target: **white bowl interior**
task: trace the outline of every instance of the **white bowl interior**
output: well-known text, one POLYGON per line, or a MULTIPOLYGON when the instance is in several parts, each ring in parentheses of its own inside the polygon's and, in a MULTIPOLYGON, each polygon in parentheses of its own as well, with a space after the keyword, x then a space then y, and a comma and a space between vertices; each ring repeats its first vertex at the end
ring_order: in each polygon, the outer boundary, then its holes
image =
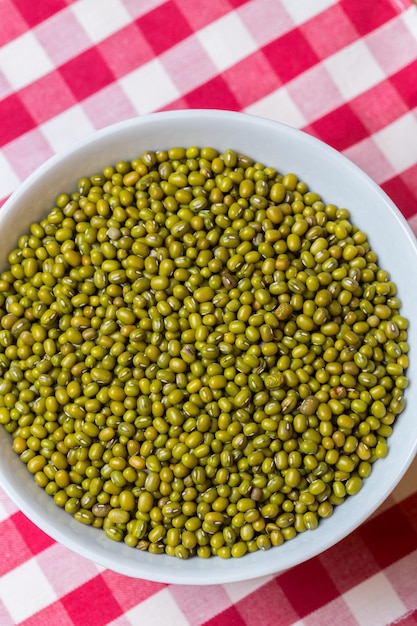
MULTIPOLYGON (((195 145, 215 147, 220 150, 233 148, 283 172, 294 172, 326 201, 349 209, 353 222, 366 232, 383 268, 387 269, 396 283, 403 305, 402 312, 410 321, 414 318, 417 289, 417 251, 415 239, 404 218, 383 191, 352 163, 328 146, 306 134, 275 122, 243 114, 219 111, 195 110, 153 114, 121 123, 93 134, 67 151, 51 159, 31 175, 0 211, 0 268, 5 266, 8 252, 31 222, 41 219, 50 209, 58 193, 74 191, 78 178, 100 172, 104 166, 139 156, 143 150, 195 145)), ((222 560, 214 557, 207 560, 196 558, 183 561, 163 555, 151 555, 108 540, 102 532, 80 524, 53 503, 52 499, 36 486, 22 463, 12 450, 10 436, 0 428, 0 483, 23 512, 46 533, 75 552, 117 572, 134 577, 170 583, 191 584, 217 584, 247 579, 283 571, 312 557, 333 545, 355 529, 376 510, 398 483, 417 452, 417 395, 409 388, 406 393, 407 405, 397 422, 389 442, 390 451, 387 458, 376 463, 371 474, 358 494, 350 498, 313 532, 307 531, 278 548, 246 555, 243 562, 239 559, 222 560)), ((417 379, 416 361, 413 357, 417 344, 416 326, 412 323, 408 331, 412 360, 407 374, 412 382, 417 379)))

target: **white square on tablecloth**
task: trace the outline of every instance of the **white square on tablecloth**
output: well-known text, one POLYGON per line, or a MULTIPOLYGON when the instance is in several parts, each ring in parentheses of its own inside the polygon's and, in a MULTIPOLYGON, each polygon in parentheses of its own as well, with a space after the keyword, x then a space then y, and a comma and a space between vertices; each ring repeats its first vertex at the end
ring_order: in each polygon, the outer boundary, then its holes
POLYGON ((148 13, 167 1, 165 0, 123 0, 123 3, 133 18, 137 19, 139 17, 148 13))
POLYGON ((257 50, 257 45, 240 18, 237 13, 232 12, 221 18, 215 21, 199 31, 196 35, 208 54, 215 64, 219 72, 225 70, 251 54, 257 50))
POLYGON ((131 22, 131 16, 120 0, 100 0, 99 6, 96 0, 83 0, 83 2, 77 2, 71 5, 71 10, 76 16, 80 24, 87 33, 90 38, 92 43, 97 43, 119 30, 131 22))
POLYGON ((417 42, 417 13, 414 6, 410 6, 404 11, 403 11, 400 17, 406 25, 410 32, 413 36, 417 42))
POLYGON ((6 517, 8 517, 12 515, 18 511, 18 507, 16 505, 9 497, 4 490, 0 487, 0 506, 6 513, 6 517))
POLYGON ((16 188, 20 181, 18 177, 8 161, 7 160, 2 152, 0 152, 0 199, 4 198, 11 194, 16 188))
POLYGON ((277 90, 263 98, 247 108, 246 112, 263 117, 284 123, 296 128, 300 128, 306 125, 307 121, 302 113, 284 86, 277 90))
POLYGON ((338 0, 297 0, 284 3, 286 9, 293 19, 296 24, 300 24, 306 22, 307 20, 324 11, 331 6, 337 4, 338 0))
POLYGON ((13 90, 7 79, 4 74, 0 68, 0 100, 1 100, 5 98, 11 94, 13 90))
POLYGON ((13 619, 16 624, 21 622, 56 601, 57 597, 38 564, 34 558, 11 570, 1 578, 0 593, 0 599, 13 619))
POLYGON ((159 60, 156 58, 123 77, 119 82, 122 88, 133 106, 138 113, 143 115, 159 109, 163 107, 180 96, 179 92, 173 83, 170 77, 159 60))
POLYGON ((107 626, 131 626, 131 622, 127 619, 125 615, 123 615, 121 616, 110 622, 109 622, 107 626))
MULTIPOLYGON (((416 590, 415 577, 417 569, 417 551, 415 550, 391 564, 385 571, 387 578, 395 589, 398 590, 398 593, 408 612, 413 612, 416 607, 416 590)), ((404 625, 408 622, 404 621, 404 625)))
POLYGON ((343 598, 352 613, 355 617, 359 626, 384 626, 393 622, 402 616, 407 613, 407 608, 403 603, 397 594, 384 573, 380 572, 343 594, 343 598))
POLYGON ((33 32, 27 32, 0 48, 0 69, 4 74, 13 89, 17 90, 35 81, 49 72, 53 69, 53 63, 37 40, 33 32))
POLYGON ((375 133, 373 137, 375 142, 388 160, 393 166, 397 172, 401 172, 414 165, 416 161, 417 113, 414 111, 410 111, 381 130, 375 133))
POLYGON ((223 584, 223 587, 230 599, 233 604, 237 604, 241 600, 247 596, 255 592, 273 579, 273 575, 269 575, 257 578, 245 580, 240 582, 223 584))
POLYGON ((9 515, 2 503, 0 502, 0 523, 5 520, 9 517, 9 515))
POLYGON ((333 80, 346 100, 352 99, 382 81, 385 77, 384 73, 367 46, 364 40, 358 40, 322 61, 326 68, 331 75, 333 80))
POLYGON ((58 152, 67 148, 77 140, 83 138, 95 129, 88 117, 84 112, 81 106, 77 105, 68 109, 62 113, 49 120, 40 126, 41 131, 48 141, 53 149, 58 152))
POLYGON ((132 626, 137 626, 139 623, 147 626, 160 626, 164 624, 175 626, 189 626, 189 622, 177 605, 170 593, 169 588, 166 588, 161 591, 156 593, 125 613, 125 617, 132 626))

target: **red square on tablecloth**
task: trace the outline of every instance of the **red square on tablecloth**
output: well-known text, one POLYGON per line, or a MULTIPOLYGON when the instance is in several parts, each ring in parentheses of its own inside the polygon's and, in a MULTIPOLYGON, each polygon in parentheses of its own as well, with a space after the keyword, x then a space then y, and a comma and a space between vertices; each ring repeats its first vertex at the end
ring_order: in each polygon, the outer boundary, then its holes
MULTIPOLYGON (((417 549, 417 533, 410 523, 407 517, 401 510, 400 505, 395 505, 386 510, 381 512, 377 517, 371 519, 360 527, 357 531, 363 539, 374 558, 381 568, 385 568, 413 551, 417 549), (395 533, 395 541, 393 541, 393 533, 395 533)), ((417 494, 413 497, 417 500, 417 494)))
POLYGON ((38 1, 18 0, 14 0, 14 3, 25 19, 30 27, 33 27, 59 11, 66 7, 66 4, 64 0, 46 0, 38 1))
POLYGON ((24 540, 15 522, 20 513, 16 513, 9 518, 0 523, 0 537, 7 537, 8 546, 1 541, 2 553, 2 557, 0 560, 0 576, 2 576, 20 565, 31 558, 32 554, 28 548, 27 544, 24 540))
POLYGON ((177 99, 158 109, 158 111, 163 111, 182 110, 190 108, 190 106, 185 97, 182 97, 177 99))
POLYGON ((365 580, 370 579, 374 576, 379 573, 380 569, 366 545, 357 532, 353 532, 344 539, 320 555, 320 561, 326 570, 331 576, 333 583, 337 587, 339 594, 343 594, 352 588, 363 583, 365 580))
POLYGON ((214 616, 213 618, 201 624, 201 626, 248 626, 248 623, 242 618, 237 610, 233 605, 231 607, 219 614, 214 616))
POLYGON ((379 83, 370 89, 359 95, 350 102, 350 107, 368 130, 370 134, 374 133, 389 125, 407 112, 408 108, 391 83, 387 80, 379 83))
POLYGON ((417 106, 417 60, 416 60, 392 76, 391 76, 390 80, 392 84, 401 96, 409 109, 412 109, 417 106))
POLYGON ((217 76, 184 96, 190 108, 210 108, 232 110, 236 111, 240 110, 240 105, 233 94, 222 76, 217 76))
POLYGON ((352 2, 352 0, 341 0, 340 4, 343 9, 360 35, 364 36, 377 28, 389 20, 392 19, 398 15, 398 10, 390 0, 378 0, 378 2, 369 2, 365 4, 358 2, 352 2))
MULTIPOLYGON (((403 172, 402 172, 401 176, 408 188, 409 188, 415 199, 412 206, 413 210, 413 214, 417 213, 417 163, 403 172)), ((411 518, 416 520, 416 530, 417 528, 417 512, 416 517, 411 518)), ((417 502, 416 507, 417 509, 417 502)))
MULTIPOLYGON (((230 3, 226 0, 211 0, 208 2, 189 2, 187 7, 186 16, 187 21, 192 27, 196 31, 202 28, 208 24, 220 18, 230 11, 230 3)), ((174 0, 181 7, 183 4, 183 0, 174 0)))
POLYGON ((31 114, 39 124, 48 120, 74 105, 77 101, 61 74, 55 71, 44 76, 20 90, 20 97, 31 114))
POLYGON ((19 512, 13 516, 15 525, 21 534, 29 548, 32 555, 36 555, 47 548, 54 543, 54 540, 33 524, 26 516, 19 512))
POLYGON ((417 180, 417 165, 413 168, 409 168, 412 170, 392 178, 382 183, 381 186, 388 195, 400 210, 403 215, 408 219, 417 213, 417 190, 414 194, 411 189, 411 184, 417 180))
POLYGON ((123 576, 110 570, 107 570, 102 573, 102 577, 109 589, 111 589, 115 599, 120 604, 124 614, 138 604, 149 598, 167 586, 166 584, 128 577, 123 576))
POLYGON ((15 5, 11 0, 0 0, 0 22, 1 26, 0 31, 0 46, 4 45, 18 37, 27 30, 27 25, 15 5))
POLYGON ((369 133, 361 121, 348 104, 344 104, 313 123, 305 129, 318 137, 338 150, 343 150, 367 137, 369 133))
POLYGON ((311 46, 321 58, 325 58, 347 46, 357 39, 357 32, 342 9, 339 4, 334 4, 326 10, 315 16, 303 24, 298 27, 309 42, 311 46))
POLYGON ((399 622, 397 622, 399 626, 415 626, 417 623, 417 609, 403 617, 401 619, 399 622))
POLYGON ((326 570, 318 559, 312 559, 276 577, 277 582, 301 619, 305 616, 333 600, 339 596, 339 591, 326 570))
POLYGON ((296 29, 286 33, 263 48, 263 52, 282 81, 287 82, 308 69, 319 61, 318 57, 307 39, 300 30, 296 29))
POLYGON ((98 50, 116 78, 120 78, 154 58, 154 54, 149 44, 141 31, 136 24, 132 23, 111 35, 97 45, 98 50))
POLYGON ((254 624, 262 624, 262 626, 275 626, 278 624, 283 624, 287 625, 296 623, 299 619, 299 615, 291 604, 285 593, 277 583, 275 578, 258 589, 247 595, 236 603, 236 607, 248 626, 254 624))
POLYGON ((111 590, 104 581, 101 575, 98 576, 77 588, 72 592, 61 598, 62 604, 70 616, 72 626, 105 626, 123 614, 123 610, 113 596, 111 590))
POLYGON ((17 93, 14 93, 0 101, 0 120, 2 120, 2 128, 0 141, 1 145, 4 145, 23 134, 36 127, 36 123, 25 106, 17 93))
POLYGON ((245 108, 262 98, 275 91, 281 84, 277 75, 263 54, 259 50, 234 65, 225 71, 223 76, 231 91, 237 99, 241 107, 245 108))
POLYGON ((162 53, 193 33, 193 32, 186 18, 179 8, 173 1, 169 0, 136 20, 137 24, 153 49, 158 55, 162 53))
POLYGON ((65 80, 79 102, 95 92, 114 81, 114 76, 97 48, 91 48, 60 67, 60 71, 65 80))

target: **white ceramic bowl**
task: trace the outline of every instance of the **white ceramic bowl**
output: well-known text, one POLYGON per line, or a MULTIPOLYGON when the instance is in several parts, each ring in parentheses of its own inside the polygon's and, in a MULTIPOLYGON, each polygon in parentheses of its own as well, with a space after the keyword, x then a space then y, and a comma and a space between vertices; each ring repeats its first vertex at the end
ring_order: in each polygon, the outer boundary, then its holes
MULTIPOLYGON (((5 266, 7 253, 32 221, 41 219, 48 211, 60 191, 74 191, 76 182, 80 177, 98 172, 106 165, 138 156, 144 149, 160 149, 174 146, 207 145, 220 149, 233 148, 283 172, 295 172, 327 201, 349 209, 354 222, 369 235, 370 243, 379 256, 380 265, 389 271, 398 288, 403 304, 402 313, 412 321, 409 330, 412 362, 407 373, 413 384, 417 377, 415 308, 417 288, 417 252, 415 239, 401 214, 382 190, 351 162, 326 145, 302 132, 274 122, 242 114, 218 111, 196 110, 153 114, 121 123, 95 133, 48 161, 26 180, 0 211, 0 268, 5 266)), ((415 456, 417 444, 417 395, 410 387, 407 391, 407 407, 398 420, 389 443, 389 455, 375 464, 373 471, 360 492, 336 509, 332 517, 322 521, 317 530, 305 532, 280 547, 247 555, 242 559, 191 559, 183 561, 163 555, 151 555, 108 540, 103 532, 83 525, 54 505, 53 500, 37 487, 25 467, 12 450, 10 436, 0 427, 0 483, 21 510, 43 531, 75 552, 117 572, 133 577, 170 583, 193 584, 216 584, 242 580, 283 571, 320 553, 344 538, 374 512, 396 486, 415 456)))

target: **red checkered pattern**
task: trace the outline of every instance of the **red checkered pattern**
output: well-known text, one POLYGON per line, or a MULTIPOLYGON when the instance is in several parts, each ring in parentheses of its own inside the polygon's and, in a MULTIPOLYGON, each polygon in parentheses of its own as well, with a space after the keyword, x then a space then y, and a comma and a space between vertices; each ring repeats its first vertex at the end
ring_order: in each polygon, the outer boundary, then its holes
MULTIPOLYGON (((0 0, 0 205, 34 169, 58 151, 97 128, 154 111, 184 108, 217 108, 248 112, 293 125, 329 143, 365 170, 394 200, 417 234, 417 9, 410 0, 295 0, 212 0, 203 3, 190 0, 0 0)), ((330 624, 348 626, 417 625, 417 465, 416 461, 387 502, 371 519, 335 547, 279 576, 209 587, 170 586, 123 577, 77 556, 47 537, 20 513, 0 489, 0 625, 125 626, 171 624, 175 626, 321 626, 330 624)))

